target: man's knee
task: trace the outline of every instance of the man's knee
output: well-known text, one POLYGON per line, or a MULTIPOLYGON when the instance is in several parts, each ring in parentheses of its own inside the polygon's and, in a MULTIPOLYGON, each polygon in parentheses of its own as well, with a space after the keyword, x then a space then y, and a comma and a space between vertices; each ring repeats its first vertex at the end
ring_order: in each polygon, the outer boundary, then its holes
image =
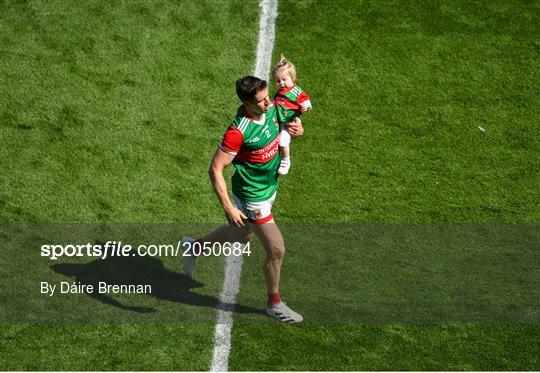
POLYGON ((285 254, 285 246, 281 244, 270 244, 267 248, 267 254, 270 260, 282 260, 285 254))
POLYGON ((246 243, 250 241, 253 237, 254 236, 254 232, 252 231, 248 231, 243 234, 243 236, 241 242, 246 243))

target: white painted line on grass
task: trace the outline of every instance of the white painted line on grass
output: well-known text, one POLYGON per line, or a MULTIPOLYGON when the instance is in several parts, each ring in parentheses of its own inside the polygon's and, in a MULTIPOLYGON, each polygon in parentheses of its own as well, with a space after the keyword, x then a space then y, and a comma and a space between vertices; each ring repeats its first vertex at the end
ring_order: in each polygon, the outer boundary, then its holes
MULTIPOLYGON (((231 347, 231 333, 233 322, 232 313, 234 310, 235 299, 240 287, 240 278, 243 260, 242 256, 236 257, 231 255, 227 257, 225 269, 225 276, 223 284, 223 288, 220 294, 220 304, 218 312, 214 338, 214 345, 213 358, 211 368, 211 372, 226 372, 228 369, 228 360, 231 347)), ((277 16, 277 8, 278 0, 261 0, 260 5, 259 37, 258 41, 256 61, 254 75, 262 79, 268 80, 270 72, 272 53, 275 37, 275 20, 277 16)))
POLYGON ((268 80, 270 72, 272 53, 275 37, 275 22, 277 15, 277 8, 278 0, 261 0, 260 5, 261 10, 260 13, 259 36, 255 69, 254 74, 257 77, 261 79, 268 80))
POLYGON ((240 286, 240 278, 243 260, 242 256, 235 257, 231 255, 227 257, 225 269, 225 278, 223 284, 223 288, 220 294, 220 301, 214 337, 214 344, 213 359, 211 369, 212 372, 226 372, 228 369, 228 359, 231 347, 231 331, 233 322, 232 313, 234 309, 235 298, 240 286))

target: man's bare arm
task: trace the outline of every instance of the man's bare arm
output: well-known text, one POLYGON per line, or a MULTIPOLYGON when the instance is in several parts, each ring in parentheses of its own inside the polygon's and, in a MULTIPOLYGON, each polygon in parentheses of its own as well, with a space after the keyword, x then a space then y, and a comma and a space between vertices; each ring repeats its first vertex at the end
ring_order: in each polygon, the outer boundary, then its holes
POLYGON ((240 227, 245 225, 244 221, 248 218, 239 210, 234 206, 229 197, 226 183, 223 174, 223 170, 231 163, 235 156, 225 152, 219 148, 218 148, 210 165, 209 174, 212 185, 217 196, 225 212, 226 217, 230 224, 240 227))

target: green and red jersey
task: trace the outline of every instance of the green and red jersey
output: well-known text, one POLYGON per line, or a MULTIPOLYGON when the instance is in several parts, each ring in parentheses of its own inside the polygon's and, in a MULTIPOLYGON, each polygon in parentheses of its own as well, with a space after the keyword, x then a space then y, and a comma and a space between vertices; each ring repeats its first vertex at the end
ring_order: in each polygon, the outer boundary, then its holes
POLYGON ((242 105, 226 131, 220 146, 222 151, 236 156, 232 162, 236 169, 232 179, 232 192, 243 201, 252 202, 267 200, 274 194, 278 187, 277 172, 280 163, 280 159, 278 146, 279 142, 279 127, 277 119, 277 113, 275 105, 271 105, 268 111, 263 116, 260 121, 256 121, 247 114, 242 105))
POLYGON ((311 103, 309 95, 300 87, 296 83, 293 87, 282 89, 277 92, 274 97, 274 102, 277 107, 278 119, 279 124, 283 125, 292 121, 294 117, 301 117, 302 111, 302 107, 304 107, 304 111, 311 109, 311 103))

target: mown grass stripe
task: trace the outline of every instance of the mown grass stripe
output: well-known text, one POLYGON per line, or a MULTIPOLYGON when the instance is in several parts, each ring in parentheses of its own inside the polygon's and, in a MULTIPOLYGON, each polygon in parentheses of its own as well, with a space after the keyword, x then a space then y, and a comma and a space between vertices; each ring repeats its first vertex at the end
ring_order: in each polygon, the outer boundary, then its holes
MULTIPOLYGON (((211 371, 218 371, 223 372, 228 370, 228 360, 231 347, 231 331, 233 323, 232 312, 234 308, 235 299, 240 287, 240 279, 243 261, 241 257, 228 256, 225 269, 225 276, 222 293, 220 295, 220 307, 218 313, 214 341, 214 350, 211 371)), ((258 45, 257 50, 256 63, 254 75, 263 79, 267 79, 270 72, 270 67, 275 35, 275 20, 277 16, 277 0, 262 0, 260 4, 261 9, 258 45)))

